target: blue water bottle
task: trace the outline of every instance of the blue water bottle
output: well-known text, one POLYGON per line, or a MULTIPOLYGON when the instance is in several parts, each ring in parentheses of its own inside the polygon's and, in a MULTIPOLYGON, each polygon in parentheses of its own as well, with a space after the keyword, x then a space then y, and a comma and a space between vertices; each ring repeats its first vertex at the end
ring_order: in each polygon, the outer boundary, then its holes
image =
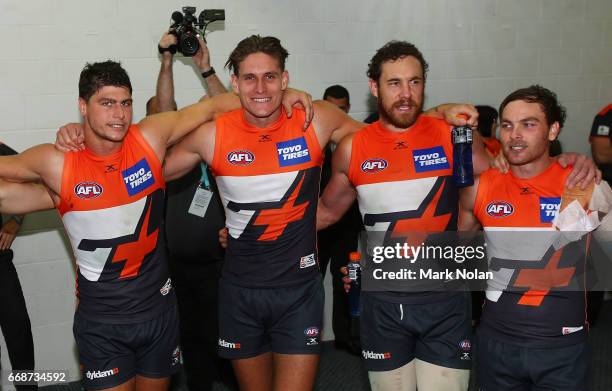
POLYGON ((349 262, 347 266, 348 272, 348 276, 351 282, 351 286, 349 292, 349 312, 351 317, 355 318, 360 316, 359 304, 361 285, 361 268, 360 263, 361 256, 359 252, 351 252, 349 255, 349 262))
POLYGON ((452 129, 453 157, 453 173, 455 184, 455 186, 459 188, 473 185, 474 181, 473 175, 472 152, 472 144, 473 138, 472 129, 467 126, 457 126, 452 129))

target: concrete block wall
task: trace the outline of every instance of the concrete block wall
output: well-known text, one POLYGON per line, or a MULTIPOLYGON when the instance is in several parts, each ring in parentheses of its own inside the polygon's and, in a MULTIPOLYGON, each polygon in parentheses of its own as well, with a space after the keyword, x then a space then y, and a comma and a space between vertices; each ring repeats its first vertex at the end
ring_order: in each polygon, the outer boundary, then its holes
MULTIPOLYGON (((512 90, 532 83, 540 83, 556 91, 568 110, 568 122, 560 137, 565 150, 588 153, 588 133, 594 113, 612 100, 612 0, 602 0, 208 0, 204 2, 188 2, 176 0, 85 1, 73 0, 0 0, 0 35, 4 38, 0 58, 0 139, 19 150, 40 143, 53 141, 55 130, 63 123, 79 120, 76 102, 78 74, 85 62, 111 58, 121 60, 130 74, 134 88, 135 118, 143 117, 145 101, 153 94, 159 64, 156 47, 160 35, 169 24, 171 12, 185 5, 226 9, 226 21, 213 23, 208 38, 213 64, 224 82, 230 81, 227 72, 222 70, 227 55, 240 39, 255 33, 278 36, 290 52, 288 68, 292 85, 320 97, 328 84, 344 84, 352 94, 352 116, 361 120, 368 114, 370 101, 365 72, 369 60, 376 49, 391 39, 410 40, 422 50, 430 64, 426 106, 449 101, 466 101, 497 106, 503 97, 512 90)), ((68 368, 76 375, 77 367, 71 333, 74 281, 74 268, 63 229, 54 212, 30 215, 22 235, 15 241, 16 263, 28 302, 36 341, 37 367, 42 368, 68 368)), ((202 95, 201 82, 192 69, 190 60, 178 59, 175 63, 176 96, 180 106, 193 102, 202 95)), ((2 354, 2 366, 8 368, 7 355, 2 354)))

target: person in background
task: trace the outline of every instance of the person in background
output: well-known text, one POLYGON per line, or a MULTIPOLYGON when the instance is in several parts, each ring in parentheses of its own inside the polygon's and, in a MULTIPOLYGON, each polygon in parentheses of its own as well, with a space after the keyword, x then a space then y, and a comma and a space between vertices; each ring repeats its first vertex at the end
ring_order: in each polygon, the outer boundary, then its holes
MULTIPOLYGON (((23 223, 24 215, 9 215, 4 219, 0 216, 0 273, 0 326, 6 343, 12 370, 33 370, 35 362, 34 357, 34 350, 30 319, 27 310, 25 300, 16 269, 13 263, 13 253, 11 246, 23 223)), ((13 155, 17 152, 5 144, 0 142, 0 155, 13 155)), ((36 385, 16 386, 17 391, 38 390, 36 385)))
MULTIPOLYGON (((602 172, 602 178, 612 185, 612 152, 611 135, 610 130, 612 126, 612 104, 607 104, 595 117, 591 129, 589 140, 591 147, 591 151, 593 158, 602 172)), ((588 291, 588 313, 590 325, 595 324, 604 299, 604 291, 588 291)), ((604 251, 610 251, 608 248, 604 251)))
MULTIPOLYGON (((190 391, 211 391, 214 381, 220 381, 229 385, 235 384, 230 362, 219 357, 217 353, 218 327, 218 286, 224 253, 217 240, 217 231, 224 227, 225 216, 214 179, 208 167, 203 164, 196 167, 183 177, 167 183, 165 225, 168 253, 169 270, 177 296, 180 325, 180 339, 187 384, 190 391)), ((156 87, 156 95, 147 102, 147 115, 177 109, 174 93, 173 70, 173 48, 177 41, 176 36, 166 31, 159 42, 161 65, 156 87)), ((208 95, 214 96, 227 91, 219 79, 210 63, 210 55, 205 41, 198 35, 200 48, 192 58, 195 65, 201 73, 203 83, 208 95)))
POLYGON ((591 129, 589 141, 590 141, 592 155, 595 161, 602 172, 603 179, 612 184, 612 145, 611 141, 612 135, 610 131, 612 127, 612 104, 607 104, 595 117, 591 129))
MULTIPOLYGON (((333 295, 333 303, 332 326, 335 338, 335 347, 356 355, 361 355, 361 350, 359 344, 358 318, 352 319, 349 315, 348 297, 344 291, 340 268, 347 264, 349 253, 357 250, 358 236, 362 226, 361 218, 356 201, 343 217, 335 224, 318 232, 318 252, 321 271, 324 277, 329 263, 332 277, 333 295)), ((323 99, 335 105, 346 113, 350 111, 350 97, 347 89, 339 85, 334 85, 327 88, 324 93, 323 99)), ((321 175, 321 193, 331 178, 332 154, 332 145, 328 144, 324 151, 325 155, 321 175)))
POLYGON ((478 130, 482 136, 486 152, 493 157, 497 156, 501 150, 501 145, 499 141, 496 137, 496 133, 498 125, 498 113, 496 109, 490 106, 484 105, 478 105, 476 108, 479 114, 478 123, 478 130))

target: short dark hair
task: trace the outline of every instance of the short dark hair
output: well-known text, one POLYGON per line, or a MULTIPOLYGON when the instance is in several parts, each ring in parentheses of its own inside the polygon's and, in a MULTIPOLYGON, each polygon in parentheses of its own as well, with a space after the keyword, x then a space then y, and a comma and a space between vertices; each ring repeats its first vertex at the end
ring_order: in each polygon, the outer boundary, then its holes
POLYGON ((429 67, 422 54, 415 45, 405 41, 392 40, 379 49, 372 58, 368 66, 367 74, 368 78, 378 82, 382 72, 382 64, 388 61, 394 61, 408 56, 412 56, 416 58, 422 66, 423 76, 425 79, 429 67))
POLYGON ((500 115, 503 115, 504 108, 511 102, 521 100, 530 103, 537 103, 540 105, 549 125, 558 122, 561 129, 565 123, 566 115, 566 109, 558 101, 557 96, 555 93, 548 89, 539 85, 531 85, 531 86, 514 91, 505 98, 501 104, 499 110, 500 115))
POLYGON ((261 52, 273 57, 278 60, 281 70, 285 71, 285 63, 289 53, 281 44, 278 38, 270 36, 262 37, 259 35, 253 35, 240 41, 236 47, 231 53, 224 66, 238 76, 238 66, 248 55, 261 52))
POLYGON ((491 132, 493 123, 498 119, 498 113, 496 109, 490 106, 486 105, 477 105, 476 108, 479 114, 478 119, 478 129, 483 137, 491 137, 491 132))
POLYGON ((340 85, 332 85, 326 89, 323 95, 323 100, 326 100, 328 96, 337 99, 341 99, 345 98, 350 101, 348 90, 344 87, 340 85))
POLYGON ((79 80, 79 97, 86 101, 104 86, 126 87, 132 95, 132 87, 129 77, 127 73, 120 63, 108 59, 107 61, 94 63, 87 63, 81 72, 79 80))

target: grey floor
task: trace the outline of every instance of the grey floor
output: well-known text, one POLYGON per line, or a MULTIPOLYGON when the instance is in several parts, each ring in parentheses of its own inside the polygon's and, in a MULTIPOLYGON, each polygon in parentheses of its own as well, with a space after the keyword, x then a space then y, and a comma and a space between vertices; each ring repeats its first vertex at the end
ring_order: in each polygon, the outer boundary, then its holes
MULTIPOLYGON (((370 389, 366 375, 359 357, 351 355, 347 352, 334 349, 333 342, 324 344, 315 390, 320 391, 369 391, 370 389)), ((590 374, 591 386, 590 391, 607 391, 612 390, 612 301, 605 302, 596 325, 591 328, 589 339, 592 355, 590 374)), ((79 383, 73 383, 68 385, 40 387, 42 391, 77 391, 81 390, 79 383)), ((180 376, 172 391, 189 391, 180 376)), ((221 384, 215 384, 213 391, 234 391, 221 384)), ((470 391, 476 391, 476 379, 472 378, 470 391)))

